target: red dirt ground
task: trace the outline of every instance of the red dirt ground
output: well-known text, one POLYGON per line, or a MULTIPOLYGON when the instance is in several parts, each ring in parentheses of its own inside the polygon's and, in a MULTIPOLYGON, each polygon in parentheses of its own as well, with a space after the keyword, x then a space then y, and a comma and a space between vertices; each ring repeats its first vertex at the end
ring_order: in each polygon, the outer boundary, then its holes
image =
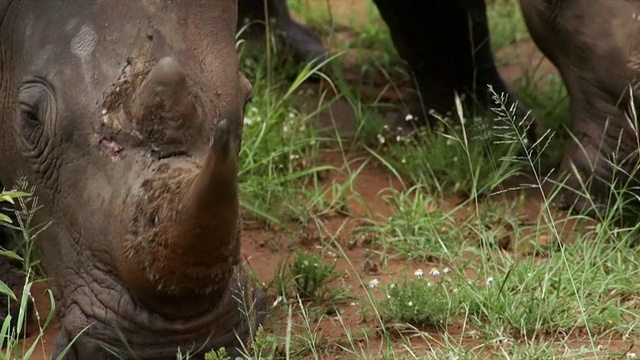
MULTIPOLYGON (((374 276, 382 282, 392 279, 402 273, 412 272, 417 267, 428 269, 436 264, 417 263, 409 265, 404 261, 391 260, 383 268, 368 256, 368 246, 361 241, 353 245, 353 235, 349 230, 359 225, 357 217, 335 216, 322 219, 330 233, 339 232, 337 239, 353 264, 353 268, 343 260, 338 260, 338 269, 344 275, 337 282, 337 286, 348 286, 352 289, 351 294, 359 298, 365 297, 365 289, 361 288, 359 277, 366 282, 374 276)), ((242 253, 260 281, 268 283, 274 278, 275 271, 293 249, 305 249, 310 252, 319 253, 331 256, 327 250, 322 248, 320 238, 327 238, 327 234, 315 230, 298 239, 292 240, 285 235, 274 230, 254 229, 245 229, 243 237, 242 253)), ((390 186, 400 189, 398 181, 389 173, 371 161, 356 181, 355 187, 372 211, 378 214, 389 214, 389 209, 379 194, 390 186)), ((508 81, 512 81, 522 75, 525 69, 536 65, 537 60, 543 59, 540 73, 551 73, 556 71, 531 43, 520 43, 503 50, 498 54, 499 58, 507 60, 507 64, 500 69, 508 81)), ((323 344, 331 344, 335 349, 334 355, 326 358, 350 358, 337 347, 345 343, 344 332, 341 324, 334 320, 328 319, 320 323, 318 334, 323 344)), ((353 328, 377 327, 374 320, 370 315, 365 319, 361 316, 359 307, 348 304, 339 306, 343 319, 353 328)), ((35 360, 48 359, 47 355, 53 347, 59 326, 55 320, 44 335, 44 344, 36 350, 35 360)), ((363 0, 331 0, 333 14, 358 14, 357 7, 362 6, 363 0)), ((540 195, 535 189, 527 193, 528 198, 526 214, 533 221, 540 211, 540 195)), ((33 291, 41 317, 45 317, 49 309, 47 296, 42 285, 37 285, 33 291)), ((333 154, 323 154, 323 162, 339 166, 343 165, 340 157, 333 154)), ((373 335, 369 341, 372 352, 380 351, 381 340, 373 335)), ((327 185, 334 181, 345 181, 344 174, 332 173, 327 180, 327 185)), ((427 348, 431 346, 421 337, 416 337, 413 345, 420 348, 427 348)), ((282 321, 275 315, 269 328, 282 331, 277 324, 282 321)), ((351 211, 361 215, 363 210, 359 204, 353 203, 350 207, 351 211)), ((630 346, 628 342, 618 341, 609 345, 626 349, 630 346)), ((442 337, 436 332, 430 334, 433 338, 432 345, 437 346, 437 340, 442 337)), ((347 118, 351 117, 348 110, 337 110, 334 106, 333 111, 341 112, 347 118)), ((33 335, 24 342, 30 345, 34 340, 33 335)), ((455 205, 456 199, 451 199, 451 206, 455 205)), ((448 331, 455 334, 455 328, 448 331)), ((477 344, 468 344, 470 348, 477 344)))

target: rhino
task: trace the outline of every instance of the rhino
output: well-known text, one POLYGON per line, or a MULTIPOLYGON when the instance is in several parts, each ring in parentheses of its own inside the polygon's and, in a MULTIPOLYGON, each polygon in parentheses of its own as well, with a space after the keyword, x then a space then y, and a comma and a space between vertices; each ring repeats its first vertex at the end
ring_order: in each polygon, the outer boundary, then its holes
MULTIPOLYGON (((238 10, 238 28, 240 32, 239 36, 249 41, 253 47, 264 42, 264 38, 266 31, 266 25, 265 16, 267 16, 274 29, 281 46, 287 50, 283 53, 291 56, 294 62, 301 63, 312 61, 322 62, 328 58, 329 53, 322 43, 321 37, 292 18, 286 0, 240 0, 238 10)), ((329 67, 325 66, 323 71, 329 71, 329 67)))
MULTIPOLYGON (((557 68, 567 89, 570 100, 571 131, 573 135, 565 150, 556 179, 565 185, 558 202, 561 207, 594 215, 607 208, 611 190, 624 188, 631 193, 624 208, 630 211, 638 207, 638 178, 635 174, 638 166, 638 140, 634 104, 638 103, 637 80, 640 73, 640 39, 636 36, 640 31, 640 1, 576 0, 519 0, 521 11, 534 44, 557 68)), ((493 106, 488 84, 498 93, 503 93, 516 103, 519 117, 526 115, 529 109, 506 84, 497 69, 492 51, 485 0, 419 1, 373 0, 389 30, 397 52, 406 62, 418 86, 414 99, 396 118, 393 127, 405 133, 435 121, 429 111, 440 113, 453 112, 455 92, 463 96, 467 106, 478 105, 486 109, 493 106)), ((274 16, 272 21, 284 35, 289 47, 296 49, 302 59, 325 58, 327 51, 319 40, 301 34, 309 32, 291 24, 289 16, 275 16, 282 12, 271 12, 274 16)), ((271 8, 284 8, 285 0, 266 0, 271 8)), ((531 145, 536 141, 535 127, 526 133, 531 145)), ((253 6, 249 0, 240 0, 240 8, 253 6)))
MULTIPOLYGON (((27 182, 42 206, 34 215, 33 223, 50 223, 35 241, 56 302, 60 331, 53 356, 66 352, 65 359, 175 359, 178 352, 202 359, 207 351, 224 348, 234 357, 244 351, 266 314, 265 293, 252 282, 240 260, 241 230, 238 177, 238 158, 242 143, 244 109, 253 89, 240 70, 236 42, 238 4, 236 0, 106 0, 0 0, 0 155, 0 182, 5 190, 27 182)), ((17 287, 24 282, 9 260, 1 259, 2 280, 17 287)), ((0 246, 11 242, 5 230, 0 246)))

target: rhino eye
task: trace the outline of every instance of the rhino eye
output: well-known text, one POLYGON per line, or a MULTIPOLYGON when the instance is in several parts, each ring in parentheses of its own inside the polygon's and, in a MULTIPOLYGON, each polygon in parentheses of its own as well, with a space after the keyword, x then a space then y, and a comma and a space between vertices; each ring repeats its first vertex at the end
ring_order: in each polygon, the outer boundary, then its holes
POLYGON ((42 119, 46 116, 46 111, 50 97, 50 92, 48 87, 40 81, 34 80, 23 83, 19 91, 20 113, 20 117, 23 124, 32 127, 40 125, 42 123, 42 119))
POLYGON ((27 104, 21 103, 20 106, 21 117, 25 123, 26 123, 31 126, 35 126, 39 124, 40 123, 40 119, 37 113, 37 110, 33 108, 27 104))

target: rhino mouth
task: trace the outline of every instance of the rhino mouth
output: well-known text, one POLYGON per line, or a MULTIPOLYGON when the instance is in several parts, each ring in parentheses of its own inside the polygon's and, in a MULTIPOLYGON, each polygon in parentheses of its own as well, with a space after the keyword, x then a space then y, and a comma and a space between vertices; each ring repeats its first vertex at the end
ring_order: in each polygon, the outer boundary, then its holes
POLYGON ((174 359, 179 349, 184 353, 189 352, 194 355, 224 346, 241 347, 237 339, 247 338, 246 334, 264 320, 266 313, 266 298, 263 291, 251 286, 246 274, 241 267, 236 267, 231 278, 227 284, 227 291, 214 302, 208 310, 188 318, 170 319, 142 305, 124 288, 117 279, 110 276, 100 277, 101 286, 97 289, 90 288, 90 297, 86 292, 74 294, 69 298, 72 303, 63 321, 67 322, 65 329, 70 334, 84 333, 83 337, 77 340, 83 343, 92 343, 124 358, 134 357, 144 359, 174 359), (105 285, 122 296, 106 298, 98 295, 104 292, 105 285), (83 319, 90 324, 86 330, 77 319, 83 319))

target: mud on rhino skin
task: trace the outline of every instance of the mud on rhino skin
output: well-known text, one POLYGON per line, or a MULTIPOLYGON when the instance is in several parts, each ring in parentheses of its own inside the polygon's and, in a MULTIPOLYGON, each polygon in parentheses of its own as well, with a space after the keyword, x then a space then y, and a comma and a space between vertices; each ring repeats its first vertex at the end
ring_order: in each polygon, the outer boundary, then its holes
POLYGON ((0 137, 0 183, 12 189, 20 177, 26 180, 43 207, 35 213, 34 223, 52 222, 36 241, 55 297, 61 332, 55 356, 77 336, 65 359, 109 359, 113 358, 174 359, 178 350, 202 358, 205 352, 225 346, 233 355, 249 343, 253 328, 263 321, 266 309, 265 294, 249 280, 240 261, 240 224, 237 174, 244 108, 252 87, 240 72, 235 43, 238 4, 232 0, 131 1, 61 0, 0 1, 0 80, 0 137))

